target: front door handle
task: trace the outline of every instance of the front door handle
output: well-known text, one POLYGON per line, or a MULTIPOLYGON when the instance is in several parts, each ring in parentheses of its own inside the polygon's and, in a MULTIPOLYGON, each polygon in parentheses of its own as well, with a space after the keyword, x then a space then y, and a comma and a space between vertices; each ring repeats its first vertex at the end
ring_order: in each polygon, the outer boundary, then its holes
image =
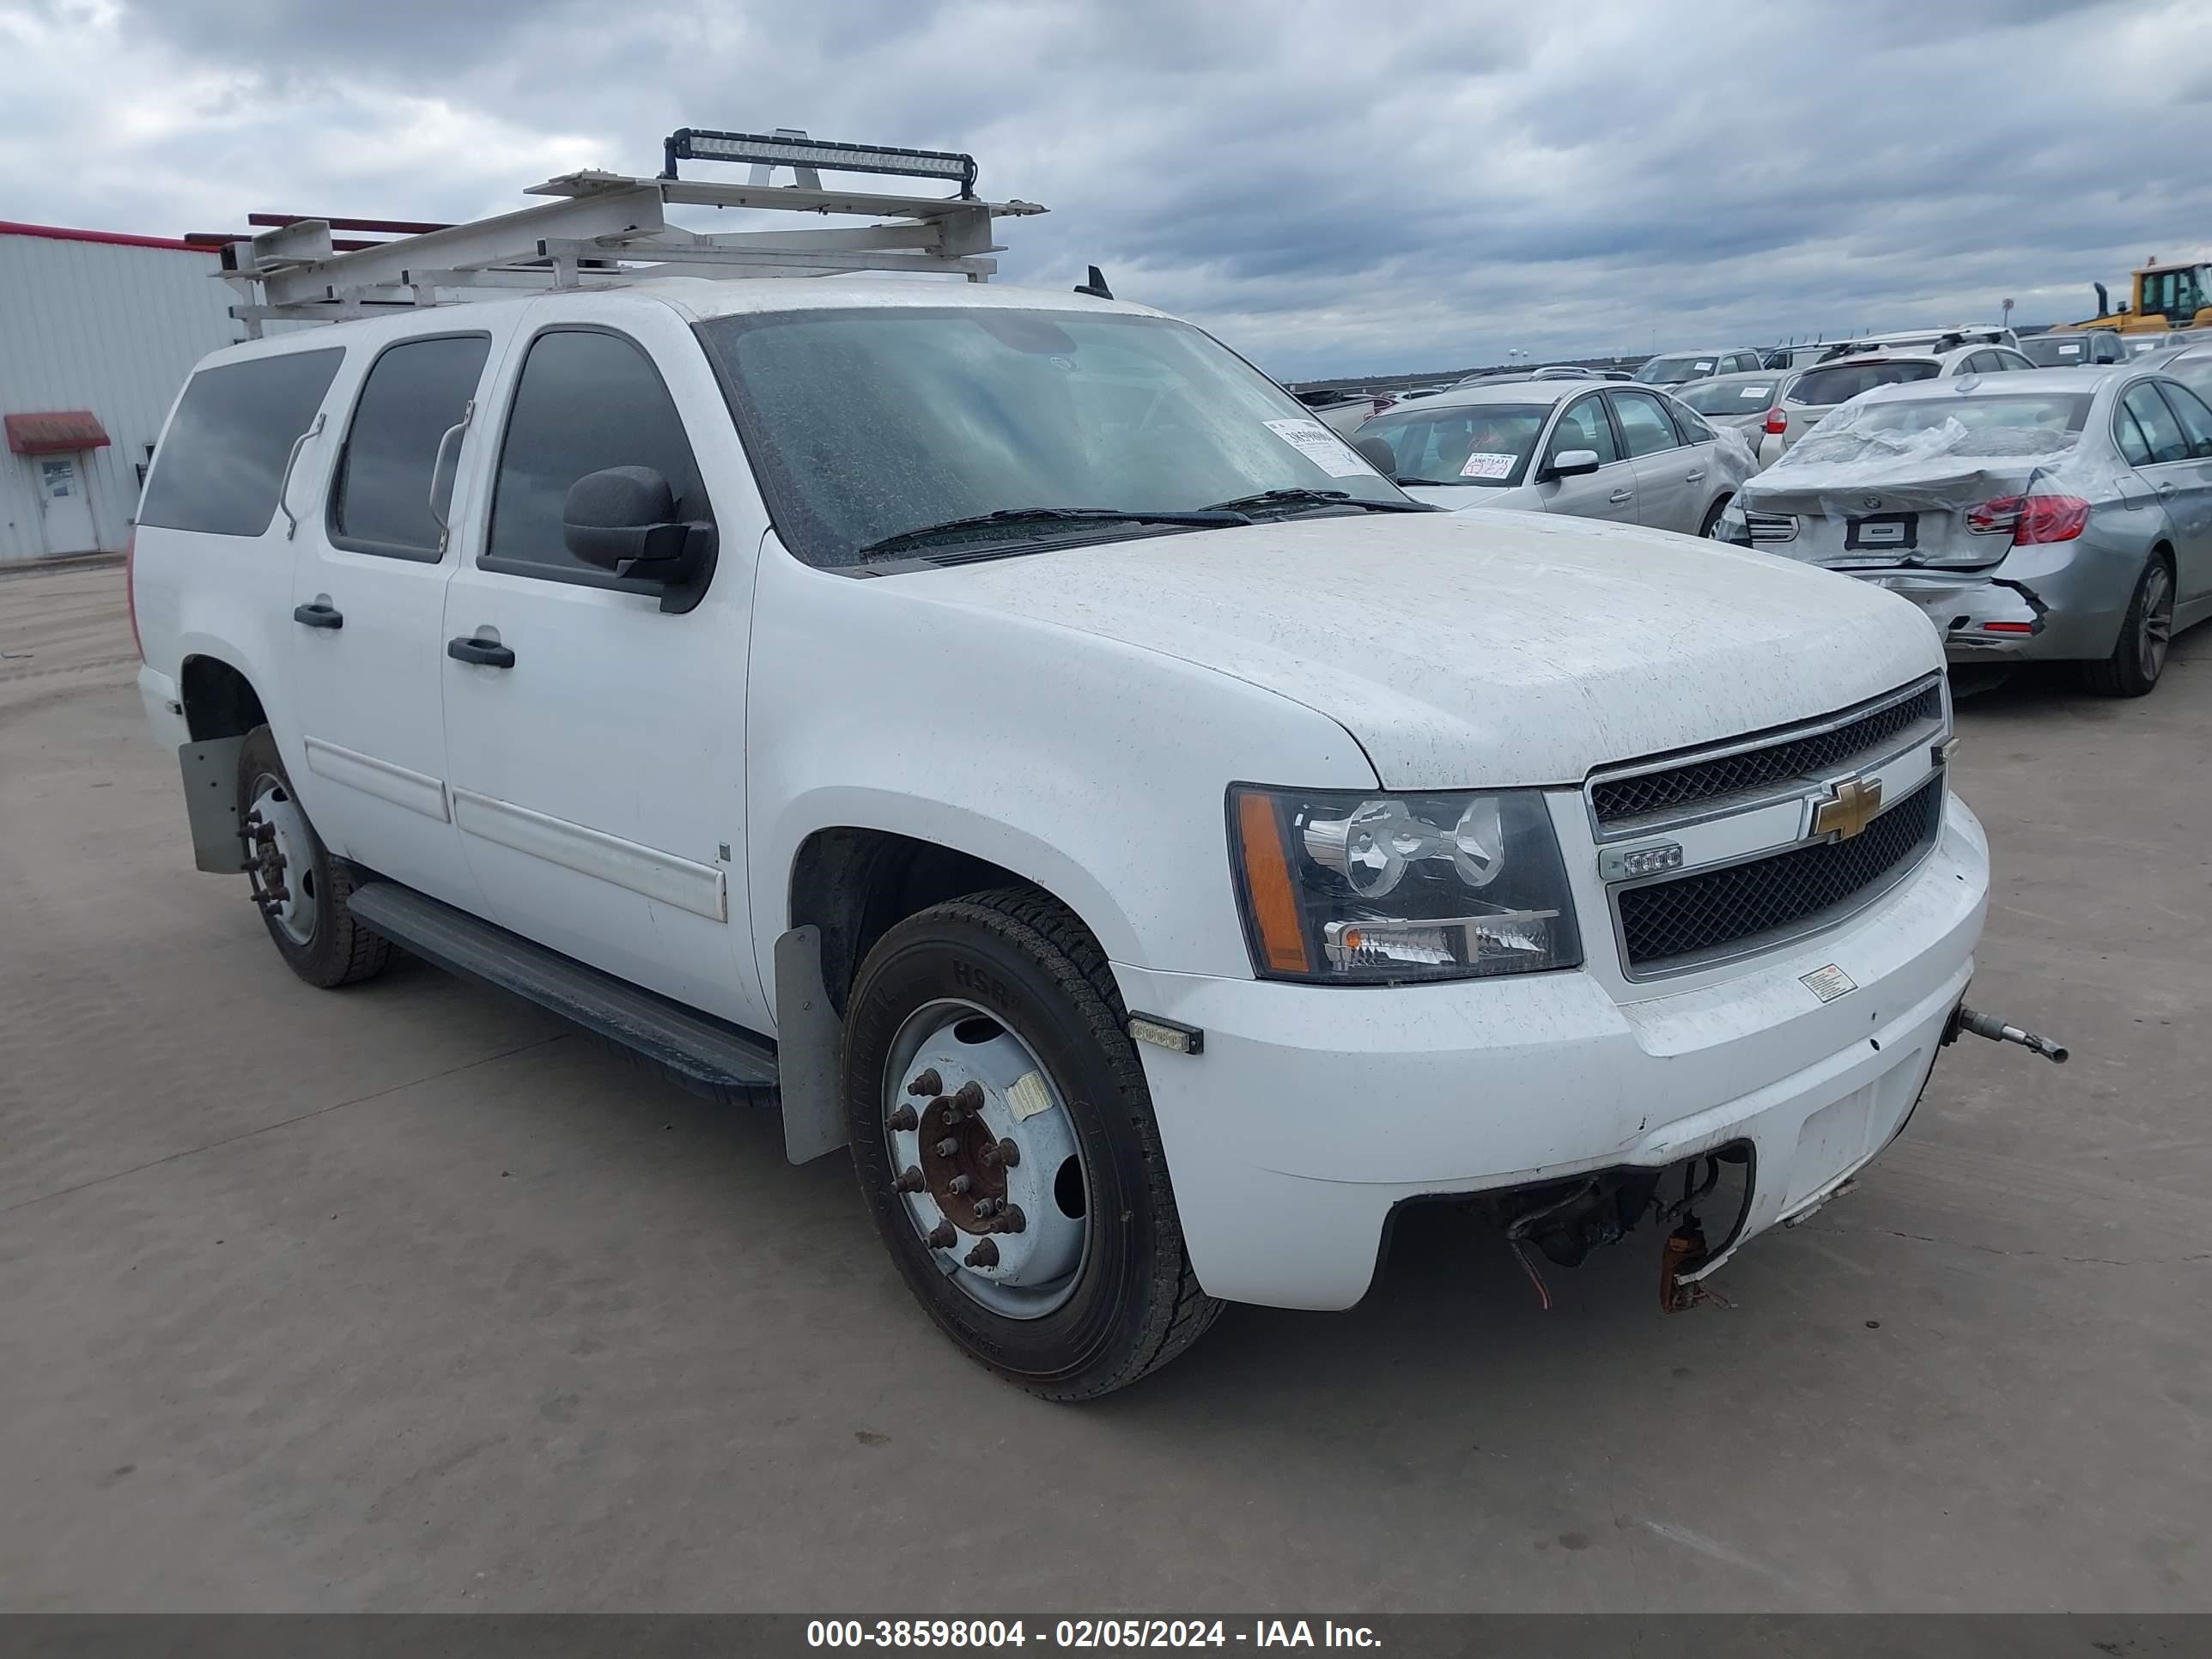
POLYGON ((313 629, 336 630, 343 627, 343 619, 341 612, 325 601, 318 601, 296 605, 293 614, 295 622, 313 629))
POLYGON ((1607 498, 1609 504, 1626 504, 1633 499, 1633 490, 1626 489, 1614 490, 1607 498))
POLYGON ((514 666, 516 661, 515 653, 503 644, 463 635, 451 640, 447 646, 447 654, 453 659, 466 663, 503 669, 514 666))

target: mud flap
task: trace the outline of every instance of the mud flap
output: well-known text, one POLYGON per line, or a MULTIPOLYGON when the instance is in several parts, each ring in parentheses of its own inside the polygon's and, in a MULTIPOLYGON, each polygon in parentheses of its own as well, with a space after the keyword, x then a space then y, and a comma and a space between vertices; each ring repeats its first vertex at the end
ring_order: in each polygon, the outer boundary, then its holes
POLYGON ((239 833, 238 802, 240 757, 247 738, 242 735, 183 744, 178 750, 197 869, 205 872, 238 874, 244 866, 239 833))
POLYGON ((794 1164, 804 1164, 847 1145, 849 1138, 841 1091, 842 1020, 832 1006, 823 981, 819 928, 810 925, 792 929, 778 937, 774 948, 782 1117, 787 1159, 794 1164))

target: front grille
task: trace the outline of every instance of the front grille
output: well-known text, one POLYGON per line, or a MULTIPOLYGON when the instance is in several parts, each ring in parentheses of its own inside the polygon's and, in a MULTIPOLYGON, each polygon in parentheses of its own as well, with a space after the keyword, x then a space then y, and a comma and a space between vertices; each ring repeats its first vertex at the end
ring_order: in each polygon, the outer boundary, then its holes
POLYGON ((1939 830, 1945 780, 1941 769, 1912 794, 1875 817, 1860 835, 1849 840, 1802 846, 1765 858, 1620 890, 1618 913, 1625 959, 1631 973, 1648 973, 1677 960, 1750 945, 1764 937, 1817 922, 1901 872, 1933 845, 1939 830))
POLYGON ((1941 720, 1942 708, 1940 684, 1932 681, 1916 693, 1832 728, 1792 738, 1783 734, 1773 744, 1632 776, 1601 778, 1590 786, 1591 807, 1601 828, 1730 797, 1760 793, 1789 784, 1814 782, 1835 775, 1880 750, 1918 723, 1941 720))

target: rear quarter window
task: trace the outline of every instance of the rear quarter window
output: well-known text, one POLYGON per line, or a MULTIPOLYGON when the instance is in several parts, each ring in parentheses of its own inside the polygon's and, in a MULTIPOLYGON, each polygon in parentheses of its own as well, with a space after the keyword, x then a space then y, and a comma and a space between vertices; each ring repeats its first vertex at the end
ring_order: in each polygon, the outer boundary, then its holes
POLYGON ((256 537, 266 531, 276 511, 279 489, 293 442, 308 428, 345 355, 343 347, 266 356, 201 369, 191 378, 159 447, 137 516, 138 525, 211 534, 256 537))

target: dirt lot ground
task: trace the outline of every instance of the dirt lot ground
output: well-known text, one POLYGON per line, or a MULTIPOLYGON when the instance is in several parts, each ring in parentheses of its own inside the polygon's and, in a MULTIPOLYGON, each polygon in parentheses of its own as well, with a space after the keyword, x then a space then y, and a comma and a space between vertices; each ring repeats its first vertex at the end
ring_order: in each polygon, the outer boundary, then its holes
POLYGON ((137 707, 118 568, 0 578, 0 1607, 28 1608, 750 1608, 839 1612, 1791 1608, 2187 1609, 2211 1605, 2212 1077, 2212 629, 2182 642, 2165 686, 2145 703, 2100 703, 2038 679, 1966 704, 1960 786, 1991 829, 1998 885, 1974 1000, 2069 1042, 2069 1067, 1974 1042, 1946 1058, 1916 1123, 1850 1198, 1749 1248, 1718 1281, 1734 1306, 1661 1317, 1654 1237, 1557 1279, 1548 1315, 1494 1243, 1442 1213, 1401 1226, 1379 1287, 1348 1316, 1232 1309, 1194 1352, 1139 1388, 1087 1409, 1040 1404, 988 1378, 940 1340, 896 1281, 837 1158, 791 1169, 769 1115, 732 1115, 649 1081, 526 1007, 413 963, 343 994, 311 991, 283 968, 238 882, 193 872, 173 763, 151 747, 137 707))

